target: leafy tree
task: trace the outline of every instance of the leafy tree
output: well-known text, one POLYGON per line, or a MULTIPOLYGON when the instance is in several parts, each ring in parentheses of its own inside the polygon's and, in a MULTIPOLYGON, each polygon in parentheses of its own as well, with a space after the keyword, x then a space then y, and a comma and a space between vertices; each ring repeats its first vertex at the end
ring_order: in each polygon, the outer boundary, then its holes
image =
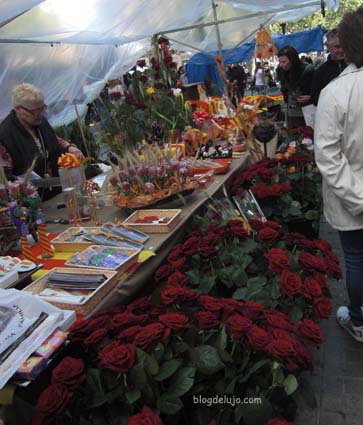
MULTIPOLYGON (((331 11, 326 8, 326 14, 325 18, 322 16, 321 11, 319 11, 296 22, 292 22, 286 23, 286 33, 289 33, 301 31, 308 29, 314 28, 319 25, 325 29, 330 30, 337 27, 342 17, 346 11, 351 10, 356 10, 359 6, 363 6, 363 0, 340 0, 340 6, 338 11, 336 12, 331 11)), ((271 32, 275 34, 277 33, 281 33, 282 31, 280 23, 275 23, 271 25, 271 32)))

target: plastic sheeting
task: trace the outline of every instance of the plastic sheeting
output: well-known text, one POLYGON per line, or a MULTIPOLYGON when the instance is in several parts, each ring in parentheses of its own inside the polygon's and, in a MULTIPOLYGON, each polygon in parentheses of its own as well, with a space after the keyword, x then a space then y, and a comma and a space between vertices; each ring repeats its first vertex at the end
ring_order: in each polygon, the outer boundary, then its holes
POLYGON ((0 7, 0 26, 7 21, 8 21, 23 13, 28 10, 41 3, 46 0, 26 0, 28 1, 20 0, 2 0, 0 7))
MULTIPOLYGON (((43 92, 50 107, 48 112, 51 123, 55 125, 71 122, 75 118, 74 102, 78 105, 81 115, 85 112, 87 103, 96 97, 108 79, 119 77, 129 69, 139 57, 145 54, 150 47, 150 38, 153 34, 202 22, 211 22, 213 18, 211 0, 172 0, 165 2, 158 0, 49 0, 42 1, 20 0, 7 0, 0 5, 0 17, 13 16, 26 10, 28 11, 0 28, 0 88, 2 95, 0 107, 0 119, 6 115, 11 108, 11 90, 15 85, 25 81, 38 86, 43 92)), ((280 19, 281 15, 273 11, 280 8, 282 3, 284 7, 313 3, 299 0, 254 0, 224 0, 217 3, 217 19, 224 19, 243 16, 256 12, 267 11, 271 14, 220 25, 221 34, 224 48, 231 48, 248 36, 262 24, 280 19)), ((215 26, 171 33, 170 37, 209 51, 217 49, 215 26)), ((296 20, 319 9, 319 1, 316 5, 288 12, 288 20, 296 20)), ((185 50, 182 44, 174 43, 172 47, 185 50)), ((335 4, 337 0, 328 0, 335 4)))
MULTIPOLYGON (((278 50, 287 45, 293 46, 300 53, 315 51, 323 51, 323 38, 324 32, 319 26, 314 29, 286 35, 273 35, 272 38, 278 50)), ((211 55, 199 53, 193 56, 186 65, 186 69, 189 83, 194 83, 209 80, 218 83, 221 81, 214 58, 219 52, 212 52, 211 55)), ((254 53, 255 39, 235 49, 228 51, 224 51, 224 63, 229 64, 247 61, 251 59, 254 53)))

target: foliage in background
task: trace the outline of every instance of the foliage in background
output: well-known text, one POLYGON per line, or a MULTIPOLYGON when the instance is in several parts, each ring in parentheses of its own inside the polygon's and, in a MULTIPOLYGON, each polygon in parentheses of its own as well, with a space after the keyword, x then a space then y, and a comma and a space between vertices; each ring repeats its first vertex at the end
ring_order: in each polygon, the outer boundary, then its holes
MULTIPOLYGON (((363 5, 363 0, 340 0, 340 6, 338 12, 333 12, 326 8, 325 11, 326 14, 325 19, 322 15, 321 10, 296 22, 290 22, 286 23, 286 33, 296 32, 314 28, 319 25, 326 30, 330 30, 336 28, 340 22, 342 17, 346 11, 351 10, 356 10, 358 7, 363 5)), ((283 32, 282 31, 280 23, 275 23, 271 25, 271 32, 275 34, 279 34, 283 32)))

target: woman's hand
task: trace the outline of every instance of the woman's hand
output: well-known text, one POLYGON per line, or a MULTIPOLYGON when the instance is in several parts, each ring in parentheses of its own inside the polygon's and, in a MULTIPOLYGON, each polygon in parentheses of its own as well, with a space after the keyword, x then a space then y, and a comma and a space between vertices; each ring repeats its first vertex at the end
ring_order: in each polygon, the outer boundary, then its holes
POLYGON ((80 160, 84 159, 84 155, 83 154, 77 147, 73 146, 69 146, 68 151, 70 153, 74 155, 80 160))
POLYGON ((303 105, 309 102, 311 97, 310 95, 301 95, 303 96, 299 96, 296 98, 298 103, 303 105))

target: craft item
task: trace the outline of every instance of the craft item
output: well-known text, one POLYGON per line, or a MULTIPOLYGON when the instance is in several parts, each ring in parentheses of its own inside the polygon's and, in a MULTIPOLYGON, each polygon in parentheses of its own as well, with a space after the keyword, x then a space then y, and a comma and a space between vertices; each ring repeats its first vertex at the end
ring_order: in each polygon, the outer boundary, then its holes
POLYGON ((180 217, 181 211, 180 209, 162 209, 158 210, 140 210, 136 211, 123 222, 124 226, 136 228, 144 230, 150 233, 169 233, 176 225, 180 217))
POLYGON ((74 187, 70 187, 68 188, 64 188, 62 194, 63 192, 64 200, 66 205, 68 216, 70 221, 74 226, 78 226, 81 220, 79 206, 76 194, 75 189, 74 187))
POLYGON ((35 262, 36 262, 36 260, 31 250, 27 236, 29 233, 28 227, 25 221, 25 219, 21 218, 18 219, 21 221, 20 228, 21 243, 22 251, 23 256, 30 261, 35 262))
POLYGON ((117 223, 115 224, 108 222, 103 225, 102 230, 106 232, 110 232, 115 234, 126 239, 127 240, 141 244, 143 244, 151 237, 148 235, 138 230, 126 228, 121 222, 117 221, 117 223))
POLYGON ((84 189, 86 192, 88 196, 89 205, 90 209, 90 219, 95 222, 96 226, 101 226, 102 222, 98 219, 97 212, 97 201, 94 192, 97 188, 99 191, 99 186, 95 183, 89 180, 87 180, 84 184, 84 189))
POLYGON ((67 337, 67 335, 64 331, 57 330, 45 341, 44 341, 42 345, 36 350, 34 354, 45 358, 48 358, 63 344, 67 337))
POLYGON ((46 358, 34 356, 32 356, 27 359, 17 371, 14 376, 14 379, 21 380, 34 380, 39 374, 41 372, 46 368, 48 362, 46 358))
POLYGON ((50 258, 52 258, 54 253, 49 240, 48 236, 46 232, 45 219, 45 215, 39 208, 36 217, 36 219, 38 235, 39 242, 41 249, 41 255, 43 259, 50 258))

